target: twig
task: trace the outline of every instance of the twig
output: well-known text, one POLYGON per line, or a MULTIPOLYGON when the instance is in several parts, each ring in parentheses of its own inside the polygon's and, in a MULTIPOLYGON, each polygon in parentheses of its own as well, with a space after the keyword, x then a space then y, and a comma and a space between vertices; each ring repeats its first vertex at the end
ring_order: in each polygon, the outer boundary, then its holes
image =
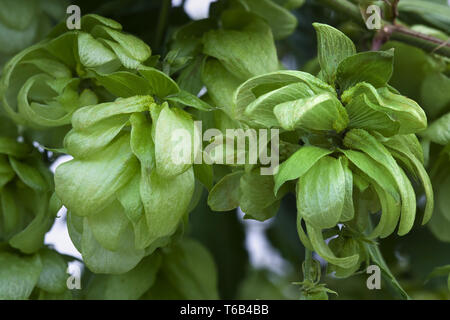
MULTIPOLYGON (((391 39, 403 42, 413 46, 418 47, 428 52, 442 55, 450 58, 450 43, 447 41, 415 31, 405 26, 399 21, 395 19, 393 23, 386 21, 382 21, 382 29, 378 31, 373 40, 372 49, 377 50, 387 41, 391 39)), ((346 0, 315 0, 318 2, 338 12, 340 12, 350 17, 351 19, 365 27, 365 24, 357 5, 354 4, 346 0)), ((396 19, 398 15, 398 7, 397 9, 398 0, 390 0, 394 13, 396 19)))
POLYGON ((168 20, 169 13, 171 6, 171 1, 169 0, 164 0, 161 7, 159 17, 158 23, 156 31, 155 45, 158 49, 161 46, 168 20))

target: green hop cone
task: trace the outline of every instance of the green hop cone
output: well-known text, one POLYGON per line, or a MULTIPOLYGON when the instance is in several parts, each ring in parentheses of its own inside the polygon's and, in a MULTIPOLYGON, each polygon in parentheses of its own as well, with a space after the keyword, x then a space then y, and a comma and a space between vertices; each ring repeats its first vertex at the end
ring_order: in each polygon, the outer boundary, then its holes
MULTIPOLYGON (((99 100, 111 100, 116 96, 129 96, 146 93, 145 80, 138 76, 136 71, 151 56, 151 50, 144 42, 133 36, 124 33, 120 24, 112 20, 96 15, 87 15, 81 18, 81 30, 70 31, 66 29, 65 22, 58 25, 50 34, 48 38, 18 53, 5 66, 0 83, 0 92, 3 107, 9 117, 16 123, 33 130, 46 130, 44 136, 61 135, 58 128, 68 131, 72 115, 77 109, 84 106, 97 104, 99 100), (124 83, 133 81, 138 83, 130 89, 124 83)), ((40 142, 46 144, 51 137, 47 137, 40 142)))
MULTIPOLYGON (((280 188, 288 181, 296 181, 299 237, 306 246, 315 251, 331 264, 341 276, 351 275, 366 257, 362 246, 357 243, 327 246, 322 231, 335 228, 339 224, 367 241, 390 236, 398 226, 398 235, 404 235, 410 231, 416 219, 416 195, 409 177, 423 185, 426 201, 422 222, 426 223, 432 216, 434 199, 430 179, 423 166, 424 158, 421 146, 414 134, 426 128, 427 120, 424 112, 417 103, 401 95, 388 84, 392 71, 393 51, 356 53, 353 43, 341 32, 329 26, 314 24, 318 34, 319 63, 322 68, 317 77, 298 71, 278 71, 254 77, 241 84, 234 94, 234 105, 236 118, 252 127, 282 129, 280 138, 301 141, 301 146, 283 162, 274 178, 274 191, 277 196, 280 188), (370 200, 365 202, 355 198, 360 194, 370 200), (371 219, 369 212, 380 214, 377 218, 371 219), (374 220, 376 226, 370 227, 369 220, 374 220)), ((288 183, 288 188, 293 189, 293 183, 288 183)))
POLYGON ((166 102, 161 105, 156 104, 151 96, 135 96, 130 98, 119 99, 114 102, 81 108, 74 115, 72 121, 73 128, 65 137, 65 148, 74 159, 58 167, 55 174, 56 192, 69 212, 69 232, 73 241, 82 254, 87 266, 94 272, 107 273, 122 273, 131 270, 141 259, 169 241, 187 213, 194 190, 195 180, 192 164, 194 152, 190 149, 183 159, 178 158, 180 148, 187 140, 171 140, 172 133, 182 129, 187 135, 188 141, 193 147, 194 131, 193 121, 187 113, 177 108, 170 108, 166 102))

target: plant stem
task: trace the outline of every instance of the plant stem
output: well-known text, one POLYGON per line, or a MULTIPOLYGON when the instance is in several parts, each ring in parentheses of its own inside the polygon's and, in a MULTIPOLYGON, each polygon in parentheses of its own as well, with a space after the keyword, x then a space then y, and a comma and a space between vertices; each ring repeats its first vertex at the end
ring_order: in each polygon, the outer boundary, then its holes
POLYGON ((309 249, 305 247, 305 252, 304 271, 304 280, 308 280, 312 282, 314 282, 315 278, 314 280, 312 274, 313 266, 313 262, 312 251, 309 249))
MULTIPOLYGON (((364 245, 366 248, 371 260, 377 265, 378 265, 381 271, 382 276, 386 282, 398 296, 405 300, 411 300, 411 297, 407 293, 402 287, 390 270, 384 259, 380 250, 378 244, 373 244, 365 243, 364 245)), ((366 234, 370 234, 373 230, 373 226, 371 221, 369 218, 366 234)))
POLYGON ((420 48, 428 52, 432 52, 438 54, 448 57, 450 57, 450 42, 446 41, 414 31, 406 27, 398 25, 389 25, 393 30, 391 37, 391 39, 400 41, 420 48))
MULTIPOLYGON (((374 40, 373 49, 376 50, 380 48, 382 44, 390 39, 400 41, 422 49, 427 52, 439 54, 450 58, 450 42, 439 39, 413 30, 399 22, 395 24, 383 20, 382 22, 383 28, 376 33, 374 40)), ((350 17, 351 19, 365 27, 365 24, 358 6, 346 0, 315 0, 320 3, 338 12, 340 12, 350 17)))
POLYGON ((402 287, 390 270, 385 261, 379 249, 378 245, 374 245, 366 244, 366 247, 368 250, 372 260, 374 262, 379 266, 381 270, 381 274, 385 281, 398 296, 405 300, 411 300, 411 297, 407 293, 402 287))
POLYGON ((160 10, 158 23, 156 31, 155 46, 160 49, 165 32, 166 27, 168 20, 169 13, 171 6, 171 0, 163 0, 163 2, 160 10))

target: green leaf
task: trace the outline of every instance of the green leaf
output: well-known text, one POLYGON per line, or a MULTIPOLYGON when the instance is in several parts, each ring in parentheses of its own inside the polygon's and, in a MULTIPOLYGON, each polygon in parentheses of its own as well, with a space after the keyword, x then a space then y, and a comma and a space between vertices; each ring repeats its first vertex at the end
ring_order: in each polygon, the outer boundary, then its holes
POLYGON ((292 83, 275 90, 269 92, 258 97, 258 98, 246 107, 245 114, 250 118, 252 122, 265 127, 277 127, 279 124, 274 114, 274 107, 279 104, 290 101, 313 96, 315 94, 306 83, 292 83))
MULTIPOLYGON (((45 50, 52 54, 54 56, 59 59, 71 68, 75 68, 78 62, 75 56, 74 52, 74 48, 78 42, 79 38, 77 32, 66 32, 62 34, 51 40, 45 44, 45 50)), ((108 56, 111 54, 108 52, 108 56)), ((89 40, 86 41, 89 42, 89 40)))
POLYGON ((404 299, 410 300, 411 299, 405 290, 401 286, 392 273, 384 260, 382 255, 378 246, 365 243, 365 246, 373 262, 380 267, 383 276, 393 288, 397 291, 400 296, 404 299))
POLYGON ((90 214, 94 214, 106 206, 111 200, 115 192, 125 185, 138 169, 138 161, 131 151, 129 143, 129 135, 125 134, 120 137, 115 141, 101 151, 88 158, 80 160, 75 159, 58 166, 55 173, 55 180, 56 192, 58 196, 69 210, 78 215, 85 216, 90 214))
POLYGON ((19 207, 16 203, 16 199, 13 188, 7 187, 2 189, 0 195, 1 204, 2 226, 1 230, 5 238, 17 232, 17 230, 21 225, 21 211, 19 207))
POLYGON ((328 25, 317 23, 312 23, 317 32, 318 50, 318 58, 325 80, 330 84, 334 84, 336 78, 336 74, 339 64, 346 58, 356 54, 356 48, 352 41, 344 34, 340 31, 328 25))
POLYGON ((400 204, 400 197, 398 193, 396 183, 391 175, 386 175, 383 166, 378 163, 366 154, 358 151, 352 150, 341 150, 348 159, 360 170, 360 174, 355 176, 359 177, 355 182, 359 181, 360 182, 367 183, 363 177, 366 176, 373 180, 380 186, 384 189, 400 204))
POLYGON ((336 132, 340 132, 346 128, 348 123, 348 116, 345 109, 334 95, 327 93, 307 98, 300 99, 279 104, 274 109, 274 113, 282 128, 289 131, 293 131, 297 129, 304 129, 314 131, 322 131, 335 130, 336 132))
POLYGON ((400 217, 401 211, 401 207, 399 203, 395 201, 395 199, 381 187, 378 184, 374 183, 373 186, 378 197, 379 201, 381 205, 381 216, 378 224, 372 231, 368 236, 369 239, 374 239, 378 237, 384 238, 392 234, 397 226, 400 217))
POLYGON ((164 98, 168 96, 173 94, 177 94, 180 90, 176 82, 163 72, 151 67, 141 66, 143 67, 138 68, 139 73, 147 80, 150 86, 150 93, 155 95, 160 98, 164 98))
MULTIPOLYGON (((369 108, 373 110, 369 112, 368 116, 375 113, 377 116, 365 123, 374 128, 380 127, 389 133, 395 133, 397 130, 389 130, 389 125, 387 121, 385 126, 380 122, 385 121, 377 112, 385 113, 391 121, 396 122, 399 127, 398 134, 404 134, 415 133, 426 128, 427 120, 425 113, 416 102, 403 96, 391 92, 388 88, 384 87, 377 90, 371 85, 366 83, 361 83, 343 92, 341 99, 345 104, 352 103, 352 100, 360 95, 365 95, 365 97, 354 103, 364 103, 369 108), (376 124, 372 123, 375 119, 376 124)), ((357 119, 362 116, 360 114, 355 117, 355 113, 360 111, 352 106, 350 111, 353 117, 357 119)))
POLYGON ((450 141, 450 112, 449 112, 433 122, 429 125, 427 129, 419 134, 423 137, 430 140, 435 143, 443 145, 447 145, 450 141))
POLYGON ((213 185, 213 169, 211 165, 208 165, 205 163, 201 164, 194 164, 193 167, 195 176, 202 184, 209 192, 212 189, 213 185))
POLYGON ((27 28, 30 24, 35 16, 38 10, 38 6, 34 3, 23 3, 12 1, 3 1, 4 10, 0 15, 0 21, 7 26, 18 30, 22 30, 27 28))
POLYGON ((239 204, 241 193, 240 184, 240 180, 243 174, 243 171, 237 171, 224 176, 220 181, 216 183, 209 193, 208 198, 208 205, 213 211, 217 211, 221 212, 228 211, 235 209, 239 206, 239 204))
POLYGON ((192 167, 186 171, 176 176, 170 178, 159 176, 155 170, 141 182, 141 196, 144 206, 149 233, 152 239, 168 236, 172 235, 176 230, 183 217, 187 212, 188 207, 194 191, 195 180, 192 167))
POLYGON ((96 73, 96 78, 100 85, 104 86, 108 91, 118 97, 126 98, 138 95, 145 95, 150 93, 151 88, 147 81, 143 78, 133 73, 125 71, 119 71, 112 73, 108 74, 96 73))
POLYGON ((2 45, 0 52, 8 57, 8 55, 16 53, 21 50, 39 40, 42 36, 40 30, 40 22, 43 24, 47 17, 40 15, 40 9, 36 2, 20 3, 4 0, 2 4, 4 11, 0 17, 0 42, 2 45))
POLYGON ((87 128, 81 130, 73 129, 67 133, 64 139, 64 145, 67 152, 74 157, 79 159, 94 155, 99 152, 110 143, 113 139, 117 137, 122 130, 127 124, 129 119, 129 115, 118 115, 100 121, 87 128))
MULTIPOLYGON (((88 96, 90 91, 84 91, 82 95, 78 95, 77 89, 78 83, 78 79, 59 79, 53 80, 48 76, 44 74, 38 74, 29 78, 23 85, 18 94, 17 100, 19 112, 28 123, 29 126, 43 128, 61 126, 69 123, 73 112, 80 107, 86 102, 90 105, 89 101, 82 101, 88 96), (41 100, 48 101, 48 103, 40 103, 41 100), (35 92, 39 92, 38 96, 35 92)), ((97 103, 96 95, 91 92, 93 98, 92 102, 97 103)))
POLYGON ((278 210, 279 204, 278 198, 273 194, 274 186, 274 181, 272 175, 261 175, 259 169, 255 169, 245 173, 240 180, 240 187, 241 191, 240 204, 241 209, 245 214, 244 218, 248 219, 251 218, 260 221, 264 221, 274 216, 278 210))
POLYGON ((154 156, 155 149, 152 137, 152 126, 150 122, 144 114, 140 113, 135 113, 130 116, 131 130, 131 135, 130 142, 132 151, 139 160, 141 164, 142 171, 142 175, 149 174, 155 165, 155 154, 154 156))
POLYGON ((81 240, 82 242, 83 226, 83 222, 84 218, 73 214, 69 211, 67 213, 67 228, 70 238, 76 249, 80 252, 82 251, 81 240))
POLYGON ((194 141, 200 137, 200 136, 189 114, 177 108, 170 108, 167 104, 161 111, 156 123, 155 134, 155 153, 156 169, 159 175, 169 177, 175 176, 187 170, 192 164, 197 151, 200 146, 198 141, 194 141))
POLYGON ((40 173, 38 169, 33 166, 22 161, 19 161, 13 157, 9 157, 9 159, 11 166, 14 170, 18 176, 26 185, 35 190, 40 191, 46 191, 49 187, 45 180, 40 173))
POLYGON ((321 80, 308 73, 300 71, 287 71, 278 71, 254 77, 241 84, 234 94, 234 106, 233 115, 238 119, 246 119, 244 116, 245 109, 253 102, 261 96, 279 88, 295 83, 305 83, 315 94, 319 94, 327 92, 336 96, 335 90, 330 86, 321 80))
POLYGON ((48 193, 42 193, 24 194, 23 191, 17 190, 18 194, 15 199, 27 199, 28 202, 31 209, 27 209, 35 214, 34 218, 18 233, 13 236, 9 241, 9 244, 13 247, 27 254, 33 253, 39 250, 43 244, 45 235, 49 230, 55 220, 56 214, 62 206, 55 194, 51 195, 48 193))
POLYGON ((20 300, 27 299, 38 282, 42 268, 42 264, 39 255, 28 256, 20 256, 5 252, 0 252, 0 300, 20 300))
POLYGON ((87 14, 82 17, 81 22, 82 27, 84 31, 90 32, 94 26, 101 25, 103 25, 109 27, 113 29, 121 30, 122 28, 121 24, 111 19, 95 14, 87 14))
POLYGON ((331 273, 334 272, 334 276, 338 278, 346 278, 352 275, 359 269, 364 253, 360 243, 356 240, 352 238, 348 238, 341 236, 333 239, 329 242, 329 246, 332 252, 338 257, 346 257, 355 255, 359 255, 359 260, 356 264, 349 268, 344 268, 330 264, 327 269, 327 272, 331 273))
POLYGON ((53 205, 57 196, 53 195, 51 199, 49 194, 38 193, 34 195, 34 199, 32 204, 33 210, 36 214, 34 218, 28 224, 25 228, 15 235, 9 240, 9 244, 13 247, 20 250, 25 253, 30 254, 35 252, 41 248, 43 244, 45 235, 47 233, 54 222, 56 215, 60 208, 53 205))
POLYGON ((189 63, 187 67, 182 70, 176 80, 177 84, 179 85, 180 89, 191 93, 195 95, 198 95, 205 84, 202 81, 202 73, 203 69, 206 59, 206 57, 198 55, 193 61, 189 63))
POLYGON ((186 299, 218 299, 217 284, 217 273, 215 264, 212 256, 201 244, 188 238, 180 242, 178 245, 171 248, 163 258, 163 263, 162 272, 169 283, 169 286, 182 297, 186 299))
POLYGON ((123 207, 121 205, 119 201, 115 200, 109 205, 103 209, 87 217, 87 222, 92 233, 98 243, 104 248, 111 251, 116 251, 118 248, 121 235, 125 230, 129 223, 123 207))
POLYGON ((217 58, 224 66, 229 71, 234 75, 242 80, 246 80, 250 77, 274 71, 278 69, 278 63, 277 54, 270 28, 264 21, 243 11, 230 11, 224 11, 223 20, 230 20, 230 24, 235 23, 239 21, 240 26, 234 26, 233 30, 213 30, 204 34, 203 39, 204 48, 203 52, 208 55, 217 58))
MULTIPOLYGON (((450 104, 450 96, 446 93, 450 91, 450 78, 444 74, 440 72, 435 72, 427 74, 424 78, 419 79, 422 80, 421 85, 420 92, 421 100, 419 100, 422 106, 426 112, 429 120, 434 120, 445 112, 450 104)), ((430 71, 431 68, 423 68, 427 70, 425 71, 430 71)))
POLYGON ((140 39, 132 35, 123 33, 123 32, 113 29, 107 26, 95 26, 91 32, 96 36, 99 36, 103 38, 107 38, 108 37, 118 43, 128 56, 138 61, 142 62, 148 59, 151 55, 151 50, 149 46, 144 42, 140 39))
POLYGON ((303 146, 298 150, 284 162, 280 166, 278 171, 274 178, 275 182, 274 193, 277 194, 280 187, 287 181, 296 179, 301 177, 318 161, 323 157, 327 155, 332 153, 332 151, 320 148, 313 146, 303 146))
POLYGON ((22 158, 31 152, 31 148, 28 144, 18 142, 14 139, 7 137, 0 137, 0 154, 4 154, 12 156, 19 158, 22 158))
POLYGON ((312 246, 317 253, 317 254, 330 263, 335 265, 346 269, 354 267, 358 262, 359 258, 359 254, 354 254, 350 256, 342 257, 336 257, 333 252, 327 245, 324 240, 321 230, 312 226, 306 222, 307 232, 308 230, 308 236, 311 242, 312 246))
POLYGON ((29 64, 34 66, 38 68, 39 70, 48 74, 55 78, 71 78, 72 76, 71 70, 65 65, 57 60, 45 58, 30 58, 28 59, 23 59, 19 64, 29 64))
MULTIPOLYGON (((119 201, 128 219, 132 222, 133 226, 139 223, 140 220, 144 218, 144 210, 142 201, 140 195, 140 191, 141 173, 137 172, 127 185, 118 190, 116 194, 119 201)), ((145 173, 144 169, 140 170, 145 173)))
POLYGON ((401 197, 402 204, 400 225, 399 226, 398 235, 404 235, 410 231, 414 223, 416 207, 416 199, 414 191, 405 173, 398 165, 387 149, 371 135, 362 129, 351 129, 346 135, 344 139, 344 145, 352 148, 361 150, 367 154, 386 169, 391 174, 395 181, 401 197))
MULTIPOLYGON (((437 267, 427 276, 427 280, 428 280, 435 277, 444 276, 449 277, 449 280, 450 278, 450 265, 444 265, 446 266, 437 267)), ((449 281, 448 279, 448 285, 450 291, 450 280, 449 281)))
POLYGON ((297 186, 297 207, 298 213, 307 223, 312 225, 316 228, 322 229, 335 227, 341 218, 346 190, 346 179, 344 171, 340 161, 331 157, 323 157, 316 162, 298 181, 297 186))
POLYGON ((395 158, 398 158, 405 162, 407 161, 411 163, 412 174, 419 178, 424 187, 426 198, 426 203, 424 215, 422 223, 423 224, 427 223, 430 219, 432 215, 434 206, 434 195, 432 185, 429 177, 423 165, 423 158, 422 149, 420 148, 419 152, 412 152, 411 150, 414 143, 419 146, 417 138, 413 135, 398 135, 391 138, 378 138, 391 152, 395 158))
POLYGON ((440 209, 438 205, 435 208, 433 215, 431 219, 428 224, 428 225, 434 236, 438 239, 443 242, 450 242, 450 235, 448 231, 450 227, 450 221, 440 209))
POLYGON ((107 45, 113 50, 117 57, 125 68, 137 70, 136 69, 141 66, 141 61, 137 60, 129 55, 129 54, 124 47, 117 43, 116 42, 104 39, 98 39, 107 45))
POLYGON ((355 212, 353 202, 353 176, 352 172, 349 167, 348 159, 345 157, 339 157, 339 161, 341 162, 342 167, 344 171, 345 179, 345 190, 344 203, 342 211, 341 220, 339 220, 344 222, 352 220, 354 216, 355 212))
POLYGON ((271 28, 275 39, 281 39, 286 37, 292 33, 295 29, 297 25, 297 21, 296 17, 283 7, 270 0, 241 0, 249 10, 250 12, 254 13, 263 18, 264 18, 271 28))
POLYGON ((133 269, 123 274, 115 275, 104 275, 96 274, 87 287, 86 299, 91 300, 138 300, 154 283, 162 261, 161 254, 155 253, 145 258, 133 269))
POLYGON ((45 248, 40 251, 39 254, 42 264, 42 269, 37 286, 41 289, 51 293, 60 293, 64 292, 67 288, 66 281, 68 276, 66 272, 67 264, 62 256, 55 251, 45 248))
POLYGON ((233 115, 233 95, 235 91, 241 83, 241 80, 236 77, 231 73, 216 59, 208 59, 205 63, 202 72, 201 78, 207 89, 209 95, 217 108, 221 108, 223 110, 229 115, 233 115))
POLYGON ((357 95, 348 102, 345 107, 349 117, 349 128, 358 128, 377 131, 386 136, 391 136, 396 134, 399 132, 400 124, 384 112, 377 108, 377 105, 372 104, 365 93, 357 95))
POLYGON ((104 103, 93 106, 88 106, 78 109, 74 114, 72 118, 72 127, 80 130, 85 129, 102 120, 111 117, 115 115, 126 114, 137 112, 147 111, 154 100, 149 96, 136 96, 131 98, 117 99, 116 101, 104 103))
POLYGON ((90 270, 95 273, 121 274, 131 270, 141 261, 145 254, 144 249, 135 249, 133 232, 130 225, 121 235, 118 244, 117 250, 111 251, 104 248, 97 242, 89 226, 87 218, 84 218, 83 226, 83 230, 81 242, 83 261, 90 270))
POLYGON ((448 33, 450 26, 450 9, 447 4, 443 3, 441 4, 430 1, 416 0, 408 0, 408 1, 399 2, 398 9, 401 13, 410 13, 419 15, 423 19, 429 24, 442 30, 448 33))
POLYGON ((340 90, 343 91, 361 82, 368 82, 376 88, 385 87, 392 75, 393 71, 393 64, 394 50, 392 49, 387 51, 363 52, 348 57, 341 61, 337 69, 336 82, 339 86, 340 90))
POLYGON ((213 107, 206 102, 186 91, 182 90, 181 91, 174 95, 168 96, 165 98, 166 100, 179 103, 185 106, 193 107, 193 108, 204 111, 209 111, 213 110, 213 107))
POLYGON ((427 119, 424 110, 414 101, 404 96, 393 93, 387 88, 381 88, 377 90, 381 98, 381 106, 391 110, 386 112, 399 120, 400 126, 399 134, 405 134, 418 132, 426 128, 427 124, 427 119))
POLYGON ((86 67, 97 67, 103 65, 112 61, 116 59, 116 55, 109 49, 103 45, 100 41, 96 40, 93 36, 87 33, 81 32, 78 36, 78 55, 81 63, 86 67))
POLYGON ((438 202, 439 208, 441 212, 445 217, 448 220, 450 220, 450 213, 448 209, 449 205, 449 199, 447 195, 450 189, 450 176, 448 176, 441 182, 440 189, 438 195, 438 202))

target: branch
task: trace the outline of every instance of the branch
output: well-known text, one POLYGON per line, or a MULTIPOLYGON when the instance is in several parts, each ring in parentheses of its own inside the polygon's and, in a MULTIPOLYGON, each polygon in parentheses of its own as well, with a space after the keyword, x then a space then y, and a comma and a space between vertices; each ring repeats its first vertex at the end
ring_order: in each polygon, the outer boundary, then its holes
MULTIPOLYGON (((449 41, 445 41, 413 30, 401 24, 394 24, 383 20, 382 23, 383 27, 375 35, 372 49, 377 50, 387 41, 391 39, 403 42, 422 49, 427 52, 439 54, 450 58, 450 45, 449 41)), ((363 26, 366 27, 358 6, 347 0, 315 0, 318 2, 338 12, 340 12, 348 16, 353 20, 363 26)))
POLYGON ((393 29, 392 30, 391 39, 400 41, 420 48, 427 52, 439 54, 450 58, 450 43, 448 40, 446 41, 415 31, 403 26, 399 25, 390 25, 386 27, 393 29))

